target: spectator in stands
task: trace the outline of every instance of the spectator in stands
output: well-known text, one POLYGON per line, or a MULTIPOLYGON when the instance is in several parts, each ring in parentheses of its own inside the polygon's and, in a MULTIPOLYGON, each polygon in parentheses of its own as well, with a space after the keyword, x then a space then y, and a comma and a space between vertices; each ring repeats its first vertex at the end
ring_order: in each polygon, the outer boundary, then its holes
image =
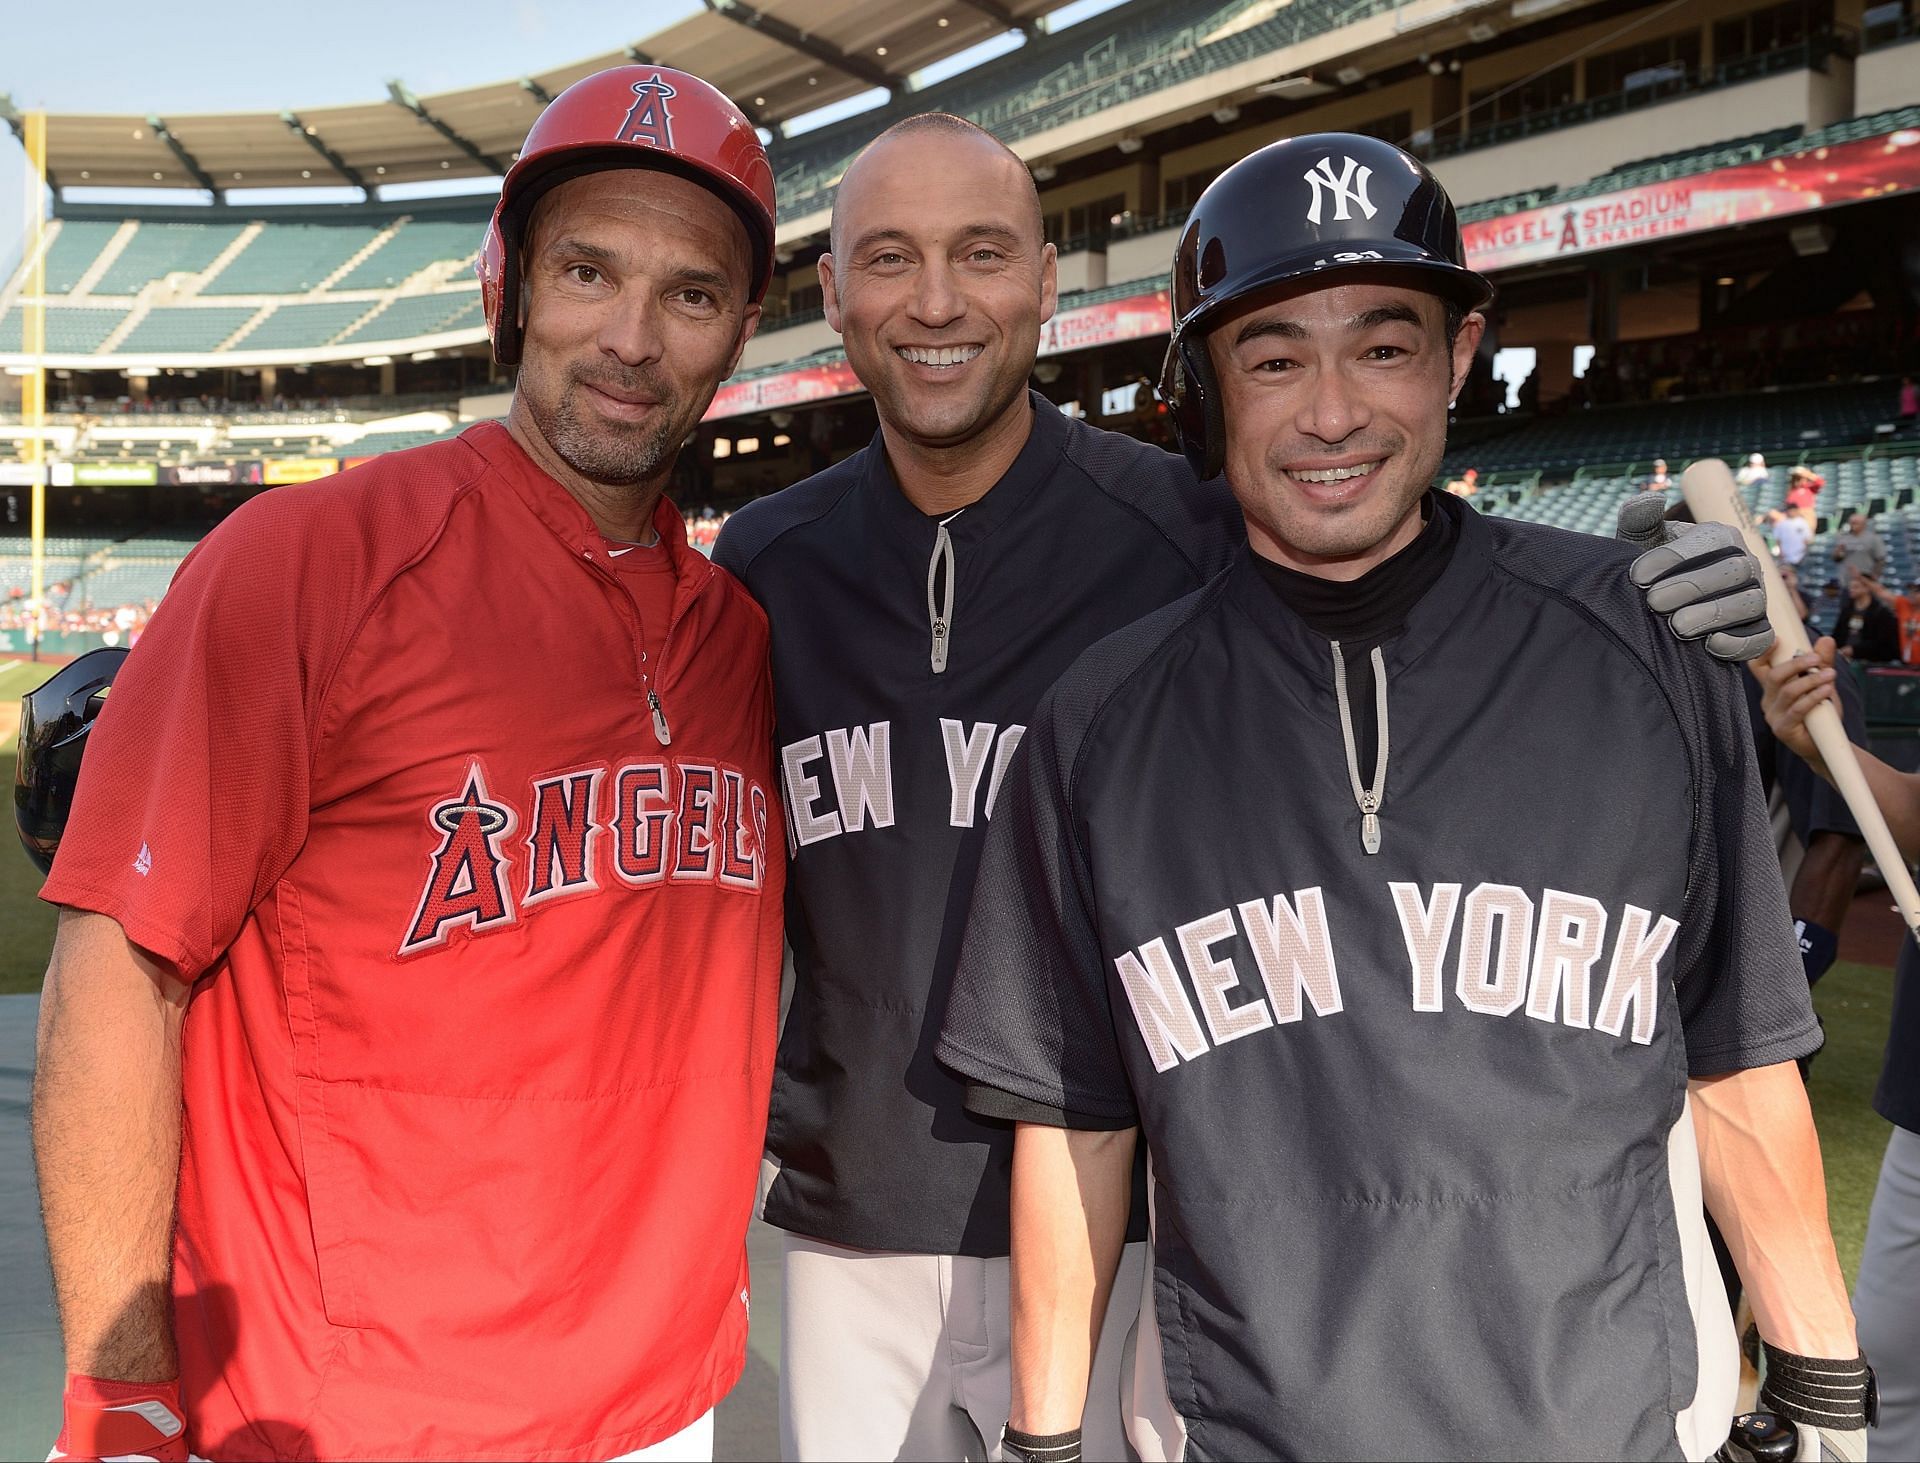
POLYGON ((1902 375, 1898 396, 1897 419, 1902 428, 1912 428, 1920 417, 1920 385, 1916 385, 1913 375, 1902 375))
POLYGON ((1445 486, 1446 491, 1460 497, 1471 498, 1476 494, 1479 474, 1477 469, 1467 468, 1458 479, 1450 480, 1445 486))
POLYGON ((1811 529, 1815 519, 1816 498, 1825 485, 1825 479, 1807 466, 1798 465, 1790 470, 1786 504, 1788 509, 1803 516, 1811 529))
POLYGON ((1783 566, 1797 567, 1804 559, 1812 534, 1811 524, 1800 513, 1771 510, 1765 516, 1774 541, 1777 557, 1783 566))
POLYGON ((1867 578, 1866 582, 1877 599, 1894 615, 1897 626, 1901 661, 1907 664, 1920 664, 1920 582, 1909 582, 1905 593, 1898 593, 1876 580, 1867 578))
POLYGON ((1737 485, 1745 491, 1765 486, 1770 480, 1770 474, 1763 454, 1757 451, 1750 454, 1745 465, 1736 474, 1737 485))
POLYGON ((1889 552, 1886 544, 1863 513, 1855 512, 1848 518, 1846 530, 1835 538, 1831 557, 1840 564, 1843 581, 1848 575, 1863 574, 1875 580, 1883 579, 1889 552))
POLYGON ((1653 463, 1652 471, 1643 485, 1643 490, 1664 492, 1675 486, 1668 470, 1668 464, 1664 458, 1656 458, 1653 463))
POLYGON ((1900 658, 1900 633, 1894 613, 1877 595, 1878 585, 1872 577, 1857 571, 1852 574, 1847 598, 1843 603, 1833 631, 1833 638, 1840 654, 1860 664, 1881 664, 1898 662, 1900 658))

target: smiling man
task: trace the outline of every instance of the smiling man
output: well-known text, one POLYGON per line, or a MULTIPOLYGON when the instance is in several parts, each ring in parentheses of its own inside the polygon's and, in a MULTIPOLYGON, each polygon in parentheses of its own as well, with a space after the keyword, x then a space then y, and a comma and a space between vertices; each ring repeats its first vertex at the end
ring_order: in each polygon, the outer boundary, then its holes
POLYGON ((765 617, 733 579, 693 551, 664 488, 676 451, 751 336, 772 265, 772 172, 746 117, 702 80, 671 70, 630 66, 583 79, 547 106, 506 178, 479 268, 496 359, 521 367, 510 417, 313 484, 261 495, 224 522, 186 562, 101 712, 43 897, 64 907, 43 1000, 33 1118, 41 1193, 70 1377, 58 1456, 250 1459, 710 1457, 712 1408, 741 1372, 747 1329, 746 1233, 758 1164, 778 999, 784 839, 769 753, 772 724, 765 617))
POLYGON ((1730 672, 1660 633, 1623 572, 1630 552, 1608 541, 1480 515, 1431 484, 1492 290, 1465 266, 1453 206, 1420 162, 1364 136, 1318 135, 1271 144, 1226 171, 1199 200, 1179 244, 1165 385, 1182 443, 1204 474, 1224 468, 1250 539, 1227 574, 1088 651, 1038 706, 988 838, 938 1057, 972 1082, 978 1111, 1018 1101, 1067 1115, 1019 1122, 1011 1194, 1013 1361, 1010 1457, 1077 1459, 1089 1353, 1121 1250, 1136 1139, 1148 1150, 1153 1260, 1146 1283, 1115 1303, 1141 1309, 1130 1435, 1143 1458, 1707 1458, 1727 1437, 1737 1371, 1736 1340, 1701 1222, 1704 1194, 1752 1291, 1777 1407, 1865 1406, 1865 1374, 1826 1224, 1818 1148, 1794 1059, 1819 1044, 1759 793, 1743 697, 1730 672))
MULTIPOLYGON (((1043 323, 1055 309, 1055 261, 1027 168, 990 135, 958 118, 931 114, 902 123, 871 144, 841 180, 822 277, 827 311, 880 417, 873 443, 829 471, 735 513, 720 536, 715 561, 737 572, 772 619, 779 756, 794 858, 787 922, 797 985, 780 1047, 769 1133, 765 1218, 786 1230, 781 1391, 783 1453, 805 1459, 996 1457, 1007 1403, 1007 1113, 985 1119, 966 1110, 961 1086, 930 1057, 984 832, 1031 709, 1044 688, 1093 639, 1206 582, 1241 536, 1228 494, 1199 491, 1179 457, 1069 419, 1027 387, 1043 323)), ((1096 1363, 1089 1436, 1118 1457, 1121 1352, 1129 1318, 1115 1314, 1096 1363)))

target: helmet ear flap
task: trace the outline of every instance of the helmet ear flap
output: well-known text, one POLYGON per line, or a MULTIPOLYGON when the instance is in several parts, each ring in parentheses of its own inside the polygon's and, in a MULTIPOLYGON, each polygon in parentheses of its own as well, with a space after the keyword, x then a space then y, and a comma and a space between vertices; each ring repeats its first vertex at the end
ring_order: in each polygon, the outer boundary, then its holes
POLYGON ((517 365, 520 359, 522 291, 517 242, 507 237, 511 222, 502 218, 502 211, 497 211, 487 230, 476 268, 482 285, 483 305, 492 342, 492 354, 496 363, 503 366, 517 365))
POLYGON ((1196 475, 1202 482, 1217 477, 1224 468, 1224 418, 1219 399, 1218 384, 1202 333, 1197 349, 1189 330, 1177 327, 1162 370, 1159 394, 1169 408, 1179 445, 1196 475))
POLYGON ((1224 445, 1226 440, 1221 392, 1211 358, 1203 338, 1197 352, 1183 345, 1183 352, 1190 357, 1189 369, 1193 372, 1199 389, 1204 420, 1203 462, 1201 466, 1202 481, 1218 477, 1224 469, 1224 445))

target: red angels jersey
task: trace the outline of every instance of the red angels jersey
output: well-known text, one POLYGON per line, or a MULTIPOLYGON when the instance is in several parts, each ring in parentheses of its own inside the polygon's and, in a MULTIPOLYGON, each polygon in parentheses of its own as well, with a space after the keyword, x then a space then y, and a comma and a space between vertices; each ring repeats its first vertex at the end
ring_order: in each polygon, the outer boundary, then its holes
POLYGON ((654 519, 676 566, 670 623, 647 628, 586 512, 491 423, 451 441, 389 455, 321 484, 275 490, 233 514, 184 564, 92 733, 75 809, 44 898, 114 917, 132 939, 195 981, 184 1034, 184 1138, 174 1276, 177 1332, 193 1450, 208 1457, 606 1458, 668 1437, 712 1407, 740 1374, 747 1331, 745 1240, 765 1119, 777 1011, 785 837, 772 775, 767 621, 738 583, 688 546, 680 513, 663 500, 654 519))

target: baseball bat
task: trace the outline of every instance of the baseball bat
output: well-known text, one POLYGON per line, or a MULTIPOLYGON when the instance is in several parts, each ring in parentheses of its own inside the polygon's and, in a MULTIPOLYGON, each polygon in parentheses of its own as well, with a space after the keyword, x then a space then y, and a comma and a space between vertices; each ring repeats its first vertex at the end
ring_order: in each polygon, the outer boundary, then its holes
MULTIPOLYGON (((1804 722, 1835 784, 1855 818, 1908 928, 1920 937, 1920 892, 1862 773, 1835 703, 1823 701, 1808 714, 1804 722)), ((1723 461, 1707 458, 1690 465, 1682 475, 1682 495, 1697 522, 1715 521, 1734 527, 1761 568, 1766 594, 1767 616, 1777 639, 1770 659, 1775 664, 1812 649, 1803 624, 1795 612, 1774 560, 1753 527, 1751 512, 1739 493, 1731 472, 1723 461)))

